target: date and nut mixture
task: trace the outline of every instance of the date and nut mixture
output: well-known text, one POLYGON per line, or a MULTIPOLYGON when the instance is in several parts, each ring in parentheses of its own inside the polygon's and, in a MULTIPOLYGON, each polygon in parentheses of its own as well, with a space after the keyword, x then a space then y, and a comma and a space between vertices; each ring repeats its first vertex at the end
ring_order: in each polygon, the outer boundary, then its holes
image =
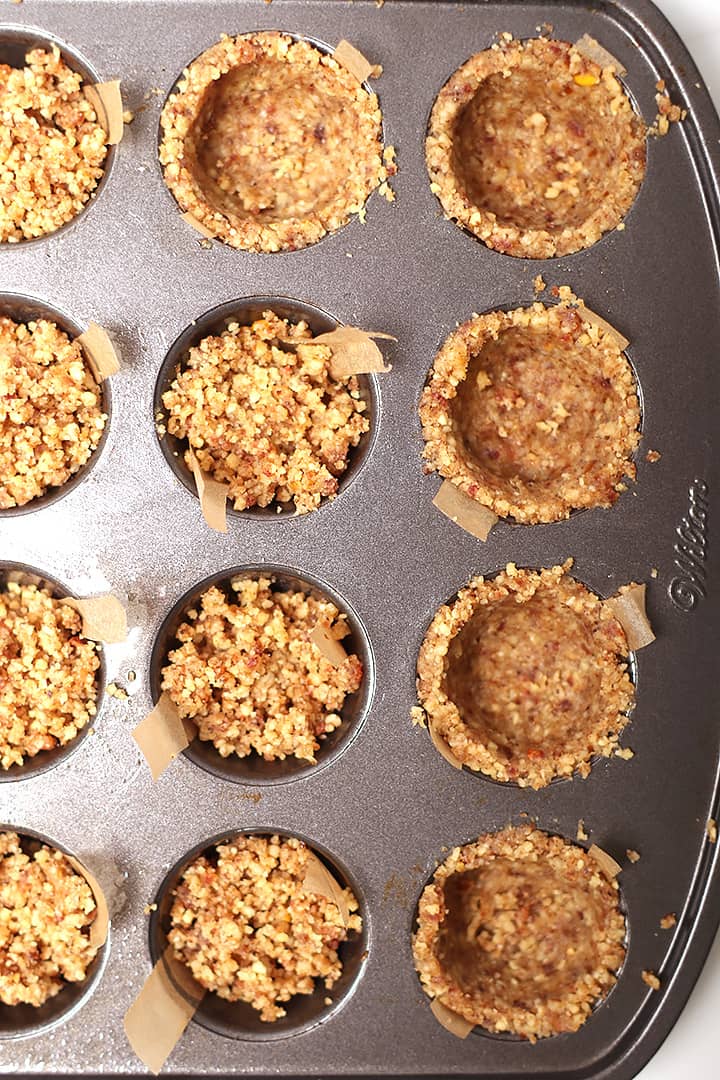
POLYGON ((611 66, 602 68, 567 42, 538 38, 519 42, 506 33, 497 44, 473 56, 453 74, 437 96, 431 115, 426 143, 426 160, 433 191, 438 197, 448 218, 453 219, 494 249, 516 257, 541 258, 566 255, 593 245, 603 234, 621 224, 637 194, 645 172, 647 132, 611 66))
POLYGON ((539 1038, 578 1030, 613 987, 625 954, 626 925, 620 909, 618 883, 604 875, 596 861, 580 846, 529 827, 509 827, 451 852, 421 896, 413 945, 415 964, 425 992, 474 1024, 493 1032, 509 1032, 534 1042, 539 1038))
POLYGON ((0 316, 0 509, 23 506, 54 488, 60 487, 85 465, 99 444, 107 421, 103 408, 102 392, 84 357, 81 345, 52 322, 42 319, 19 324, 6 316, 0 316))
POLYGON ((25 850, 17 834, 13 832, 0 832, 0 1003, 6 1006, 26 1004, 39 1007, 56 995, 70 982, 82 982, 99 948, 90 942, 88 929, 96 917, 96 905, 91 888, 85 878, 72 867, 62 852, 42 845, 30 853, 25 850))
POLYGON ((309 638, 318 622, 331 627, 331 633, 338 641, 348 633, 347 619, 330 600, 316 598, 301 591, 274 589, 270 578, 238 578, 231 581, 233 600, 215 585, 206 591, 176 632, 179 647, 170 652, 162 674, 162 689, 168 693, 182 717, 194 721, 201 740, 212 742, 222 757, 234 754, 244 758, 254 751, 268 761, 293 757, 314 763, 323 740, 342 724, 342 710, 346 697, 359 689, 363 675, 362 663, 354 653, 336 668, 309 638))
POLYGON ((418 662, 418 697, 432 728, 461 763, 498 781, 542 788, 555 777, 588 776, 592 757, 613 755, 635 699, 627 667, 627 641, 621 625, 597 596, 569 575, 570 561, 540 572, 518 569, 512 564, 492 579, 477 577, 451 603, 438 608, 420 650, 418 662))
POLYGON ((337 950, 350 934, 361 930, 362 922, 354 895, 346 887, 344 894, 350 914, 347 927, 334 902, 303 887, 309 850, 301 840, 274 836, 239 836, 189 864, 174 892, 168 941, 178 959, 188 967, 199 985, 227 1000, 246 1002, 259 1012, 261 1020, 270 1023, 286 1015, 283 1005, 296 995, 311 995, 319 984, 330 990, 342 973, 342 963, 337 950))
MULTIPOLYGON (((632 456, 640 441, 640 409, 634 373, 612 332, 585 319, 583 303, 573 297, 548 307, 538 302, 527 308, 476 315, 449 335, 437 355, 421 400, 420 410, 428 471, 434 470, 502 518, 511 517, 524 525, 567 518, 573 509, 611 506, 625 488, 624 478, 634 479, 636 471, 632 456)), ((573 296, 566 285, 558 293, 573 296)))
POLYGON ((69 744, 96 714, 97 676, 100 663, 95 644, 82 637, 80 616, 70 605, 55 598, 45 588, 8 581, 0 591, 0 766, 4 771, 14 765, 21 765, 36 754, 69 744))
POLYGON ((0 63, 0 242, 14 243, 52 233, 75 217, 90 199, 103 173, 107 150, 107 135, 92 106, 83 93, 83 77, 65 64, 56 46, 48 50, 38 48, 27 52, 24 69, 0 63))
POLYGON ((313 344, 313 334, 305 322, 293 324, 269 311, 248 326, 231 323, 222 334, 208 336, 190 350, 186 361, 162 399, 167 415, 167 432, 181 439, 187 439, 203 471, 229 486, 229 500, 236 510, 293 503, 298 515, 315 510, 323 500, 335 497, 351 451, 370 428, 357 377, 336 381, 330 373, 331 348, 324 344, 313 344))
POLYGON ((160 157, 167 185, 183 211, 190 214, 211 234, 237 249, 265 252, 293 250, 312 244, 347 223, 353 213, 363 215, 366 199, 395 169, 383 161, 381 114, 376 94, 370 93, 332 57, 305 41, 277 32, 261 32, 223 38, 191 63, 162 111, 160 157))

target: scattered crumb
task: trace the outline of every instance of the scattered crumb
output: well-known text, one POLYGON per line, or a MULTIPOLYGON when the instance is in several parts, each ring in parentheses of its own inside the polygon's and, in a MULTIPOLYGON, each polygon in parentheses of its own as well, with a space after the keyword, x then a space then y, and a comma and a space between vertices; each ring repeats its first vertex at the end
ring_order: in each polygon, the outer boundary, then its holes
POLYGON ((379 9, 383 7, 385 3, 385 0, 375 0, 375 6, 379 9))
POLYGON ((413 726, 425 728, 427 727, 425 711, 420 706, 415 706, 410 709, 410 714, 413 726))
POLYGON ((584 820, 580 819, 578 822, 576 837, 578 841, 586 841, 589 837, 589 836, 584 827, 584 820))
POLYGON ((243 800, 251 801, 257 804, 261 801, 262 795, 258 792, 243 792, 240 796, 243 800))
POLYGON ((130 110, 125 110, 123 113, 123 124, 130 124, 133 120, 135 114, 130 110))
POLYGON ((153 912, 157 910, 157 906, 156 902, 151 904, 146 904, 143 911, 144 915, 149 915, 153 912))
POLYGON ((127 679, 129 682, 133 682, 136 680, 137 676, 136 672, 133 670, 131 670, 127 672, 127 679))
POLYGON ((628 859, 631 863, 637 863, 641 856, 636 850, 632 849, 626 849, 626 855, 628 859))
POLYGON ((396 193, 390 186, 387 181, 383 181, 378 190, 381 195, 390 203, 396 202, 396 193))
POLYGON ((649 130, 649 134, 660 137, 667 134, 671 123, 678 122, 685 119, 688 111, 671 102, 665 85, 665 81, 661 79, 656 84, 656 88, 659 92, 655 96, 658 112, 653 125, 649 130))
POLYGON ((664 931, 673 927, 677 924, 677 919, 675 913, 670 913, 663 917, 660 921, 660 926, 664 931))
POLYGON ((205 237, 207 238, 202 238, 197 241, 199 246, 204 250, 211 250, 213 246, 213 242, 211 238, 205 237))
POLYGON ((717 840, 717 824, 714 818, 710 818, 707 823, 706 830, 708 839, 711 843, 715 843, 717 840))
POLYGON ((128 697, 127 691, 113 682, 110 682, 106 688, 106 693, 110 696, 119 700, 126 700, 128 697))
POLYGON ((534 289, 536 293, 544 291, 546 287, 546 284, 541 274, 539 274, 534 278, 533 285, 534 289))
POLYGON ((615 751, 615 756, 617 756, 624 760, 629 760, 634 757, 634 751, 630 748, 620 748, 615 751))
MULTIPOLYGON (((329 997, 325 997, 324 1002, 325 1006, 330 1006, 333 1004, 333 1000, 329 997)), ((266 0, 266 2, 271 2, 271 0, 266 0)), ((384 0, 381 0, 381 3, 384 3, 384 0)))
POLYGON ((642 980, 652 989, 656 991, 660 989, 660 981, 656 974, 650 971, 644 970, 642 972, 642 980))
POLYGON ((626 225, 624 222, 620 222, 616 227, 616 231, 624 231, 626 227, 626 225))
POLYGON ((645 454, 646 461, 650 463, 654 463, 660 460, 661 456, 660 452, 656 450, 650 450, 645 454))

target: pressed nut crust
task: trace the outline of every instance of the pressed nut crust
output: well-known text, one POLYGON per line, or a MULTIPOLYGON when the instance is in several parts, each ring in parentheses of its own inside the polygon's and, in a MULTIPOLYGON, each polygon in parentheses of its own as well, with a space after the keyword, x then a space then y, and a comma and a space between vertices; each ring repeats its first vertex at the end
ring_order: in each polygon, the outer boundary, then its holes
POLYGON ((598 864, 583 848, 525 825, 482 836, 473 843, 453 850, 422 894, 418 910, 418 929, 413 941, 414 961, 426 994, 487 1031, 512 1033, 530 1040, 578 1030, 613 987, 625 954, 625 920, 620 910, 618 883, 605 877, 598 864))
POLYGON ((86 463, 99 443, 108 418, 102 411, 102 393, 84 358, 80 343, 71 340, 56 324, 43 319, 25 324, 0 316, 0 509, 22 506, 46 493, 49 489, 60 487, 86 463))
POLYGON ((432 186, 446 214, 494 249, 517 257, 540 258, 565 255, 586 248, 620 223, 634 200, 644 175, 646 130, 611 67, 603 69, 565 42, 541 38, 525 41, 505 40, 472 57, 452 75, 437 97, 431 115, 426 143, 426 159, 432 186))
POLYGON ((582 320, 582 307, 564 299, 552 307, 537 303, 530 307, 475 316, 449 335, 436 357, 420 406, 427 465, 498 515, 528 524, 565 519, 573 509, 613 505, 624 488, 623 478, 635 478, 636 468, 630 457, 640 442, 640 410, 633 370, 610 332, 582 320))
POLYGON ((107 136, 93 108, 82 92, 83 78, 65 64, 57 47, 50 50, 36 49, 26 53, 26 67, 18 69, 0 63, 0 241, 13 243, 51 233, 74 218, 88 202, 102 175, 107 151, 107 136))
POLYGON ((489 581, 479 576, 457 594, 456 601, 437 610, 421 648, 418 661, 418 696, 434 731, 446 742, 459 762, 496 780, 540 789, 556 777, 588 776, 592 756, 613 754, 634 702, 634 690, 626 668, 627 642, 621 625, 592 592, 568 575, 569 563, 538 572, 518 569, 512 564, 489 581))
POLYGON ((276 32, 263 32, 223 38, 194 61, 184 72, 177 91, 170 96, 161 115, 162 141, 159 154, 167 185, 183 211, 190 213, 214 235, 235 248, 266 252, 299 249, 346 224, 352 214, 362 212, 368 196, 388 175, 382 156, 381 114, 377 98, 335 61, 307 42, 276 32))
MULTIPOLYGON (((312 995, 320 981, 329 990, 343 973, 338 948, 350 933, 362 930, 361 916, 351 913, 347 928, 335 903, 303 888, 309 849, 296 838, 241 836, 217 847, 209 858, 205 854, 189 865, 175 891, 168 940, 178 959, 186 965, 200 985, 229 1001, 244 1001, 258 1011, 262 1021, 272 1022, 287 1014, 282 1005, 296 995, 312 995)), ((357 913, 358 903, 349 889, 343 890, 349 912, 357 913)))
POLYGON ((203 594, 198 607, 190 611, 176 634, 181 646, 171 652, 163 671, 162 688, 169 693, 182 718, 190 718, 197 726, 200 740, 211 741, 223 758, 233 753, 243 758, 253 751, 270 761, 291 756, 313 762, 323 739, 342 724, 341 711, 347 695, 358 690, 364 673, 358 656, 352 655, 335 668, 308 637, 319 622, 332 626, 332 635, 339 639, 348 633, 346 618, 329 600, 319 600, 300 591, 273 591, 271 579, 236 578, 230 584, 238 599, 232 602, 215 586, 203 594))
POLYGON ((16 833, 0 832, 0 1002, 7 1006, 26 1004, 39 1006, 57 994, 70 982, 82 982, 98 949, 90 943, 87 929, 96 917, 96 906, 90 887, 84 877, 76 872, 61 852, 42 845, 30 855, 25 852, 16 833))
POLYGON ((249 326, 231 325, 220 335, 207 337, 189 351, 186 364, 163 397, 169 434, 189 441, 203 470, 229 486, 229 497, 236 510, 293 503, 297 514, 307 513, 338 493, 339 478, 347 469, 349 452, 370 428, 355 376, 340 382, 330 377, 330 346, 313 344, 313 335, 305 322, 292 324, 269 311, 249 326))
POLYGON ((100 664, 94 644, 81 637, 81 617, 71 606, 53 598, 46 590, 33 586, 8 582, 0 593, 0 765, 3 770, 18 765, 42 751, 66 745, 73 740, 95 714, 97 693, 96 675, 100 664))

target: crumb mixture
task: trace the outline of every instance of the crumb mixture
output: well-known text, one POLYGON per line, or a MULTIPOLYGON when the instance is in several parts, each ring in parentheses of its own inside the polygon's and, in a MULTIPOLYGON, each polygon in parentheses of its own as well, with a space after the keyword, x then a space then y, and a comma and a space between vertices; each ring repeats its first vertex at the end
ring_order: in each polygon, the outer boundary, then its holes
POLYGON ((477 576, 450 605, 443 605, 436 613, 421 648, 418 661, 418 696, 434 730, 461 763, 499 781, 540 788, 558 776, 588 775, 593 755, 612 756, 635 700, 626 662, 627 642, 622 627, 597 596, 569 576, 570 562, 539 572, 518 569, 512 564, 489 581, 477 576))
POLYGON ((356 376, 338 382, 329 375, 330 346, 313 344, 313 335, 305 322, 292 324, 269 311, 248 327, 232 323, 222 335, 207 337, 189 351, 187 361, 162 399, 168 414, 167 429, 171 435, 190 441, 202 469, 214 479, 229 485, 229 499, 236 510, 293 503, 299 515, 317 508, 325 497, 331 499, 338 493, 339 477, 347 470, 349 453, 369 427, 356 376))
POLYGON ((0 768, 7 769, 13 765, 21 765, 35 754, 70 743, 95 715, 97 691, 96 676, 100 663, 94 644, 81 637, 81 617, 70 605, 54 598, 47 590, 33 586, 7 582, 0 596, 0 768))
POLYGON ((418 928, 413 943, 414 960, 425 992, 471 1022, 492 1032, 512 1032, 533 1042, 539 1038, 578 1030, 614 985, 625 954, 625 920, 619 908, 618 882, 608 879, 584 849, 525 825, 482 836, 474 843, 453 850, 422 894, 418 911, 418 928))
POLYGON ((50 50, 36 49, 26 53, 26 67, 18 69, 0 63, 0 242, 17 242, 51 233, 75 217, 89 200, 102 174, 107 151, 107 136, 83 90, 83 78, 65 64, 57 47, 50 50))
POLYGON ((432 187, 449 219, 454 219, 494 249, 517 257, 540 258, 565 255, 586 248, 620 223, 633 202, 645 173, 646 133, 612 67, 602 68, 566 42, 537 38, 525 42, 504 39, 490 49, 475 55, 454 73, 438 95, 431 114, 425 152, 432 187))
POLYGON ((268 252, 303 248, 347 223, 352 214, 360 214, 370 193, 389 177, 382 156, 381 114, 377 98, 331 57, 306 42, 275 31, 224 37, 190 64, 162 111, 160 159, 168 187, 184 212, 188 212, 214 235, 235 248, 268 252))
POLYGON ((449 335, 437 355, 420 403, 427 465, 499 516, 527 524, 560 520, 574 509, 612 505, 625 488, 623 478, 634 478, 637 470, 631 456, 639 443, 640 410, 633 370, 611 333, 583 319, 581 301, 564 299, 552 307, 536 302, 530 307, 475 316, 449 335))
POLYGON ((180 646, 169 653, 162 683, 183 718, 190 718, 198 727, 200 740, 211 741, 223 758, 233 753, 245 758, 253 751, 270 761, 290 756, 313 762, 323 739, 341 725, 345 698, 359 689, 364 672, 358 656, 352 655, 335 668, 308 637, 319 622, 331 627, 332 636, 339 640, 349 632, 346 618, 330 600, 320 600, 301 591, 273 590, 271 579, 236 578, 230 584, 237 598, 230 600, 217 586, 210 587, 176 632, 180 646))
POLYGON ((0 510, 23 505, 63 484, 85 464, 99 444, 107 419, 102 410, 102 392, 86 362, 80 344, 71 340, 56 324, 42 319, 24 324, 0 315, 0 510))
MULTIPOLYGON (((260 1013, 260 1019, 271 1023, 287 1014, 282 1005, 296 995, 314 994, 318 983, 330 990, 343 972, 338 949, 350 933, 362 930, 361 916, 351 913, 347 928, 335 903, 303 888, 309 849, 297 838, 241 836, 190 863, 175 891, 168 940, 178 959, 186 965, 200 985, 229 1001, 245 1001, 260 1013)), ((357 912, 358 904, 350 889, 343 890, 350 912, 357 912)))
POLYGON ((90 886, 83 876, 75 871, 61 852, 43 845, 31 854, 25 853, 15 832, 1 832, 0 837, 0 1003, 6 1006, 25 1004, 40 1006, 61 991, 68 982, 82 982, 98 950, 90 942, 87 929, 96 916, 96 906, 90 886))

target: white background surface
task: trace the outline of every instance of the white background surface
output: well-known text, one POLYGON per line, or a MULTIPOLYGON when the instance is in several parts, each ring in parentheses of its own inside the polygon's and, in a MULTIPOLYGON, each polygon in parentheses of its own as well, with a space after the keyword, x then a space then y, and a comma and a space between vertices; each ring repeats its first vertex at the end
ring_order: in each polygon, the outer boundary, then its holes
MULTIPOLYGON (((718 1026, 720 1022, 720 935, 716 940, 705 967, 682 1015, 660 1050, 640 1074, 638 1080, 717 1080, 720 1075, 720 1052, 718 1048, 718 1026)), ((674 25, 694 59, 720 112, 720 0, 655 0, 656 4, 674 25)))

